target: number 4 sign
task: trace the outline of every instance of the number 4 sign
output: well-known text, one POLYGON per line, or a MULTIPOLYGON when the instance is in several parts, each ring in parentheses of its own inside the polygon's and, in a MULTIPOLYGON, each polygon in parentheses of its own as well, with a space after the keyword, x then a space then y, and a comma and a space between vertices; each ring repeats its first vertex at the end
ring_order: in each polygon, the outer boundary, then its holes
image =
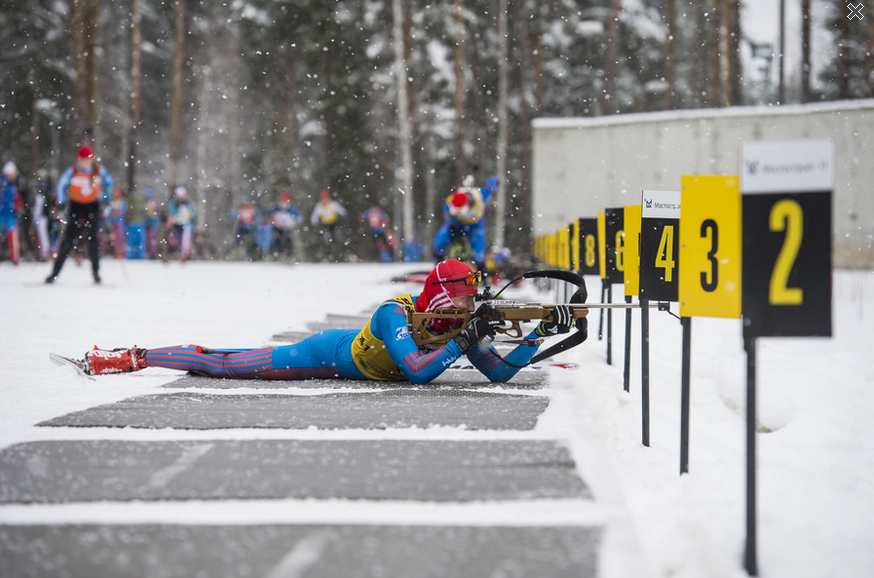
POLYGON ((832 216, 831 203, 835 177, 835 144, 829 140, 802 140, 797 141, 744 143, 742 153, 742 303, 745 340, 769 336, 831 336, 831 276, 832 216))
POLYGON ((679 265, 679 242, 680 202, 681 196, 679 191, 658 191, 644 190, 642 196, 640 240, 640 261, 639 296, 641 300, 674 302, 678 301, 679 265))

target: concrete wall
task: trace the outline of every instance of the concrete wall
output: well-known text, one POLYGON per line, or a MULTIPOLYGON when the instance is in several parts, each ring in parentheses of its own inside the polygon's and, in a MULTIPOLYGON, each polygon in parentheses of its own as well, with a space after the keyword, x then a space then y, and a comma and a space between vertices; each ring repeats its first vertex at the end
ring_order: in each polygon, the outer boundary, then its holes
POLYGON ((605 208, 639 204, 642 189, 679 190, 680 176, 690 174, 737 174, 741 142, 748 141, 830 138, 836 143, 837 179, 833 203, 834 261, 835 267, 874 267, 874 99, 820 104, 675 111, 592 118, 536 119, 533 123, 533 206, 535 234, 549 233, 578 217, 592 217, 605 208))

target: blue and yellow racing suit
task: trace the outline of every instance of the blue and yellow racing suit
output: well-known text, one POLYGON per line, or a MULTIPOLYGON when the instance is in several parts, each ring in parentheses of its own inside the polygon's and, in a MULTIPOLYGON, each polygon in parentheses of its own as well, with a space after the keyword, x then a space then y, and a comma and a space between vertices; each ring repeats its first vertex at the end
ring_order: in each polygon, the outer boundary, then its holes
MULTIPOLYGON (((389 381, 409 381, 415 384, 425 384, 436 378, 463 354, 453 339, 421 346, 416 345, 407 327, 407 313, 414 310, 417 297, 403 295, 386 300, 375 312, 366 326, 360 330, 333 329, 320 332, 294 344, 256 349, 232 350, 217 350, 191 345, 149 349, 144 356, 145 365, 197 372, 216 378, 293 380, 330 378, 389 381)), ((506 382, 519 371, 492 353, 493 345, 477 345, 466 352, 470 362, 492 382, 506 382)), ((540 346, 521 344, 505 357, 508 362, 521 367, 531 359, 540 346)), ((533 340, 538 337, 532 332, 528 338, 533 340)))

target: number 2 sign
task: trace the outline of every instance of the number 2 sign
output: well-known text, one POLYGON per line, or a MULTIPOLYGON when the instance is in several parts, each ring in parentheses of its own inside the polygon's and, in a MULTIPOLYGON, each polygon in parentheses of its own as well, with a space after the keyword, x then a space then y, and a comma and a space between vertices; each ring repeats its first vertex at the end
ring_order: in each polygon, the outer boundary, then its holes
POLYGON ((742 304, 745 339, 767 336, 831 336, 831 296, 832 194, 835 178, 835 144, 829 140, 801 140, 797 141, 744 143, 742 151, 742 304))

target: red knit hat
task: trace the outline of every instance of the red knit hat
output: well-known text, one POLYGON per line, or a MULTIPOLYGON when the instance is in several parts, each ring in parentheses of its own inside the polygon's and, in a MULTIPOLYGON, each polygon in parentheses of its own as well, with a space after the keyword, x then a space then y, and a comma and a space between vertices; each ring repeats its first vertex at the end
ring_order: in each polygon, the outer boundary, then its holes
POLYGON ((283 202, 290 202, 290 194, 287 192, 283 191, 280 195, 280 200, 283 202))
POLYGON ((93 158, 93 151, 91 147, 87 145, 83 145, 78 152, 78 158, 82 159, 87 158, 93 158))
POLYGON ((322 201, 326 201, 330 199, 330 195, 329 191, 325 190, 322 190, 320 194, 320 200, 322 201))
MULTIPOLYGON (((423 290, 416 302, 416 310, 420 312, 429 312, 438 309, 455 307, 450 298, 458 296, 474 294, 478 291, 476 284, 472 285, 465 284, 465 280, 475 274, 466 264, 454 259, 449 259, 441 262, 433 269, 426 279, 423 290)), ((430 329, 444 330, 450 324, 450 320, 433 320, 430 329)))
POLYGON ((467 195, 463 192, 458 191, 454 194, 451 199, 451 204, 455 207, 460 208, 467 204, 468 200, 467 195))

